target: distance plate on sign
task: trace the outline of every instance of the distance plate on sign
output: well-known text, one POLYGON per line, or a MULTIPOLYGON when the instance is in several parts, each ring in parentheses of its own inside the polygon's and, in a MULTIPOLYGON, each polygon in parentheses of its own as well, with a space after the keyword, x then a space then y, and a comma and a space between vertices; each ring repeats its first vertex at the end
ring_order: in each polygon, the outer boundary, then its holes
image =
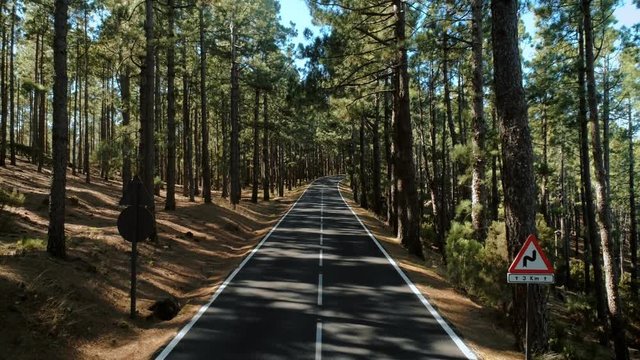
POLYGON ((507 273, 507 283, 533 284, 553 284, 555 281, 554 274, 519 274, 507 273))

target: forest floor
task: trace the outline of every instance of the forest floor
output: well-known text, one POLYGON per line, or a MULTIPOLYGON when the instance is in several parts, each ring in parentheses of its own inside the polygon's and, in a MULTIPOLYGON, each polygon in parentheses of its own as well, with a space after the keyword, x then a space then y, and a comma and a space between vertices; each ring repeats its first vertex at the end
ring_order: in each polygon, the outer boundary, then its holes
POLYGON ((353 201, 353 195, 349 187, 341 184, 340 189, 345 199, 360 218, 381 243, 390 256, 394 258, 400 267, 421 292, 446 320, 463 340, 481 359, 502 360, 522 359, 523 354, 515 350, 515 340, 511 332, 506 317, 497 310, 485 307, 454 289, 446 277, 446 268, 440 255, 435 252, 431 252, 425 261, 415 256, 409 255, 396 238, 389 227, 371 212, 362 208, 353 201))
POLYGON ((58 261, 45 253, 48 216, 49 170, 38 173, 33 165, 20 161, 17 167, 0 168, 0 187, 9 191, 15 189, 24 195, 24 205, 19 207, 6 207, 0 217, 0 338, 0 359, 147 359, 161 346, 167 343, 210 297, 214 290, 268 231, 304 189, 296 189, 285 197, 255 204, 248 201, 250 194, 245 195, 235 211, 218 193, 214 193, 214 204, 206 205, 199 199, 192 203, 177 190, 177 211, 164 212, 164 196, 156 198, 159 241, 139 243, 137 320, 129 320, 130 258, 130 244, 119 236, 115 221, 122 208, 117 205, 121 194, 120 181, 104 181, 94 176, 91 184, 85 184, 82 176, 67 176, 67 237, 68 259, 58 261), (176 318, 163 322, 152 317, 149 308, 155 301, 166 296, 174 296, 184 306, 176 318))

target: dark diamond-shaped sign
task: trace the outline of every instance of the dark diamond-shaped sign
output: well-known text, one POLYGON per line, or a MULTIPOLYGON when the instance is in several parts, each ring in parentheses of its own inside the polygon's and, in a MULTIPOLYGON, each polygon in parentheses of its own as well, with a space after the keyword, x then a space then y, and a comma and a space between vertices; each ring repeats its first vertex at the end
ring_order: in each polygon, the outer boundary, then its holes
POLYGON ((150 207, 154 205, 154 199, 146 189, 137 174, 132 180, 130 180, 118 205, 127 206, 146 206, 150 207))

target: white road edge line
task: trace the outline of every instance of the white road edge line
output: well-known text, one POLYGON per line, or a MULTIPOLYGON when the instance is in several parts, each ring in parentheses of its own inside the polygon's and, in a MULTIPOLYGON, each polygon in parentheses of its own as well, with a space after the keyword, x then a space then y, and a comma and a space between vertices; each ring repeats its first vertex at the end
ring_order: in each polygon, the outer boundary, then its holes
POLYGON ((321 274, 319 274, 318 287, 318 291, 317 304, 318 306, 322 306, 322 295, 323 279, 323 275, 321 274))
POLYGON ((322 358, 322 323, 319 319, 317 322, 316 331, 316 339, 315 358, 317 360, 321 360, 322 358))
POLYGON ((386 251, 376 238, 364 224, 344 198, 340 190, 338 181, 337 185, 337 189, 343 201, 370 237, 385 256, 390 263, 395 269, 413 292, 450 337, 458 347, 461 352, 470 360, 477 360, 477 356, 475 354, 452 329, 449 325, 435 309, 417 288, 414 283, 410 280, 390 255, 386 251))
POLYGON ((277 229, 280 224, 295 207, 316 181, 310 183, 304 191, 296 201, 279 220, 276 224, 240 264, 225 280, 218 288, 207 303, 201 307, 197 313, 193 317, 190 322, 186 324, 172 340, 154 360, 164 360, 178 344, 204 313, 212 304, 227 286, 234 278, 244 266, 270 237, 273 232, 277 229))

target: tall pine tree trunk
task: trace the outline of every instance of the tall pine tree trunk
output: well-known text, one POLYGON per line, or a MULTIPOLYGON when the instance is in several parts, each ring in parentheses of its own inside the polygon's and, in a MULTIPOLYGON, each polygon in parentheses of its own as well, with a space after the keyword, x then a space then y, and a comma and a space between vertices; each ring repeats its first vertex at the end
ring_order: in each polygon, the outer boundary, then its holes
POLYGON ((133 146, 128 128, 130 124, 131 106, 131 90, 130 86, 131 70, 128 64, 126 64, 120 78, 120 82, 122 106, 122 125, 125 130, 123 133, 122 150, 122 186, 123 193, 132 177, 131 162, 131 150, 133 146))
POLYGON ((259 117, 260 89, 256 87, 255 92, 254 117, 253 128, 253 155, 252 162, 253 166, 252 179, 252 193, 251 202, 257 203, 258 199, 259 173, 260 164, 259 155, 259 117))
MULTIPOLYGON (((0 96, 2 103, 0 117, 0 166, 6 166, 7 133, 8 108, 7 103, 8 99, 7 88, 7 69, 6 65, 7 53, 7 41, 8 43, 6 27, 4 25, 4 20, 3 18, 2 31, 2 47, 0 53, 0 96)), ((3 13, 5 9, 1 9, 3 13)), ((4 14, 1 15, 4 19, 4 14)))
POLYGON ((231 122, 230 151, 230 180, 231 184, 230 197, 230 202, 234 207, 239 203, 241 195, 240 178, 240 159, 239 136, 239 106, 240 96, 238 66, 236 56, 236 27, 232 21, 231 28, 231 98, 230 118, 231 122))
POLYGON ((593 268, 597 315, 600 322, 607 328, 606 307, 602 268, 600 260, 600 245, 597 234, 592 191, 591 178, 591 170, 589 161, 588 146, 588 128, 586 93, 586 71, 584 61, 584 31, 581 24, 579 30, 578 88, 579 104, 578 118, 580 123, 581 148, 580 152, 581 156, 583 192, 584 196, 585 217, 590 251, 591 249, 591 260, 593 268))
POLYGON ((191 202, 195 201, 195 188, 193 172, 193 134, 192 125, 190 119, 190 84, 189 71, 187 67, 187 55, 186 53, 187 43, 185 39, 182 49, 183 80, 182 109, 184 140, 184 173, 185 171, 184 191, 183 195, 189 197, 189 201, 191 202))
POLYGON ((47 250, 51 255, 62 258, 66 256, 65 235, 65 203, 66 181, 66 170, 68 159, 68 136, 67 87, 68 83, 67 74, 67 23, 69 0, 56 0, 54 11, 54 44, 53 48, 54 66, 53 117, 52 145, 53 170, 50 195, 49 220, 47 250))
POLYGON ((154 73, 155 69, 154 42, 154 27, 153 0, 145 0, 145 20, 144 25, 146 44, 146 48, 144 60, 141 71, 140 92, 140 117, 141 125, 139 141, 140 139, 140 161, 138 165, 138 172, 141 176, 142 183, 149 194, 153 199, 154 189, 155 162, 154 119, 154 84, 155 80, 154 73))
POLYGON ((486 130, 484 115, 483 69, 483 0, 473 0, 471 5, 472 11, 472 40, 473 62, 473 76, 472 80, 473 90, 473 117, 472 121, 473 133, 473 143, 472 150, 473 154, 472 167, 472 184, 471 188, 472 202, 472 213, 471 211, 472 224, 475 238, 480 241, 484 241, 486 234, 486 211, 487 201, 485 181, 485 157, 484 153, 486 130))
POLYGON ((203 187, 203 198, 205 203, 211 203, 211 169, 209 147, 209 139, 206 84, 206 66, 207 62, 206 58, 207 52, 207 48, 205 43, 204 28, 204 5, 201 4, 199 10, 200 52, 200 83, 201 111, 202 153, 201 157, 202 163, 203 187))
POLYGON ((176 109, 175 86, 175 47, 176 45, 174 27, 175 29, 175 0, 168 0, 168 21, 169 41, 167 49, 167 172, 167 184, 165 210, 175 210, 176 206, 175 195, 176 171, 176 125, 175 121, 176 109))
POLYGON ((76 43, 75 76, 74 87, 74 96, 73 119, 73 127, 71 160, 72 166, 72 175, 76 177, 78 168, 77 145, 78 126, 79 100, 80 93, 79 92, 79 87, 81 75, 79 70, 80 68, 80 44, 79 39, 76 43))
POLYGON ((10 161, 11 165, 16 165, 16 149, 15 145, 16 139, 15 129, 16 125, 16 104, 14 100, 15 98, 15 61, 14 56, 15 36, 16 8, 15 3, 12 8, 11 17, 11 33, 9 53, 10 61, 9 69, 10 85, 9 84, 10 92, 10 161))
POLYGON ((360 149, 360 182, 361 186, 360 203, 361 207, 368 210, 368 192, 366 168, 366 153, 365 134, 366 120, 363 114, 361 118, 359 133, 360 149))
POLYGON ((15 144, 16 138, 15 134, 16 120, 15 88, 15 69, 14 58, 15 36, 16 8, 14 3, 11 13, 11 30, 10 35, 9 58, 9 84, 10 98, 9 102, 10 110, 9 120, 10 122, 9 126, 10 134, 10 164, 16 166, 16 151, 15 144))
POLYGON ((89 48, 88 29, 88 5, 85 4, 83 24, 84 26, 84 74, 85 77, 84 82, 84 115, 83 113, 84 121, 84 144, 83 163, 83 167, 85 174, 85 182, 90 184, 91 180, 89 154, 90 150, 89 139, 89 124, 88 109, 89 105, 88 98, 89 100, 88 85, 89 78, 88 55, 89 48))
MULTIPOLYGON (((527 107, 522 78, 518 39, 518 0, 491 0, 492 24, 492 37, 494 72, 494 82, 498 120, 500 124, 503 159, 503 174, 505 218, 509 257, 514 258, 528 236, 536 233, 535 218, 536 191, 534 178, 532 141, 528 124, 527 107)), ((530 347, 534 353, 543 353, 548 347, 548 314, 546 306, 546 297, 540 285, 529 285, 528 294, 525 285, 514 285, 513 290, 513 313, 512 320, 516 341, 519 348, 524 348, 525 332, 524 326, 526 317, 525 306, 526 295, 530 300, 529 305, 531 316, 529 323, 530 347)))
POLYGON ((540 212, 542 213, 546 223, 550 225, 550 216, 548 208, 549 201, 548 184, 549 165, 548 164, 548 120, 546 110, 546 104, 543 103, 542 114, 542 134, 543 138, 542 161, 542 175, 541 173, 542 180, 541 189, 540 212))
POLYGON ((268 96, 265 90, 263 94, 263 152, 262 156, 263 166, 262 170, 263 188, 263 201, 269 201, 270 194, 269 190, 270 190, 270 166, 269 158, 270 160, 269 151, 269 126, 268 107, 267 102, 268 96))
MULTIPOLYGON (((37 92, 40 99, 39 104, 38 117, 38 150, 39 148, 38 157, 38 172, 41 172, 44 164, 44 158, 47 151, 46 146, 46 140, 47 136, 46 131, 46 112, 47 90, 42 90, 37 92)), ((47 89, 44 74, 44 37, 44 33, 41 39, 41 47, 39 65, 40 83, 43 89, 47 89)))
MULTIPOLYGON (((613 240, 611 232, 611 212, 607 192, 606 171, 604 165, 598 117, 598 108, 594 65, 593 36, 591 17, 590 0, 582 0, 583 21, 584 31, 587 84, 587 93, 589 113, 589 130, 591 137, 591 151, 595 173, 596 213, 596 221, 600 230, 600 238, 602 246, 603 266, 610 324, 615 347, 616 359, 625 360, 629 357, 625 336, 625 323, 621 305, 617 282, 615 280, 615 264, 613 250, 613 240)), ((598 255, 594 251, 594 256, 598 255)))
POLYGON ((638 251, 637 247, 638 241, 637 230, 636 203, 635 199, 634 156, 633 136, 632 109, 631 99, 628 99, 628 122, 629 142, 628 155, 630 160, 629 163, 629 193, 630 215, 630 234, 629 239, 631 255, 631 293, 633 298, 638 299, 638 251))
POLYGON ((394 76, 394 110, 393 114, 394 146, 396 152, 395 173, 397 177, 398 209, 398 233, 400 242, 406 247, 411 254, 423 256, 426 250, 420 240, 420 221, 418 207, 418 195, 415 182, 415 174, 413 148, 413 137, 410 113, 409 80, 405 30, 405 17, 406 11, 404 2, 400 0, 393 0, 395 22, 394 31, 396 45, 395 56, 396 68, 394 76))
MULTIPOLYGON (((31 164, 36 164, 39 151, 38 146, 38 121, 37 123, 38 115, 37 116, 38 109, 39 91, 35 87, 31 93, 32 97, 31 105, 30 132, 31 160, 31 164)), ((38 71, 39 54, 41 50, 40 48, 39 33, 36 33, 35 44, 34 71, 34 81, 36 84, 39 83, 38 71)))
POLYGON ((372 167, 372 181, 373 209, 376 214, 382 215, 382 197, 380 181, 381 183, 381 166, 380 143, 379 127, 380 119, 380 112, 379 105, 380 103, 379 94, 375 94, 375 115, 372 129, 373 151, 372 158, 373 162, 372 167))

